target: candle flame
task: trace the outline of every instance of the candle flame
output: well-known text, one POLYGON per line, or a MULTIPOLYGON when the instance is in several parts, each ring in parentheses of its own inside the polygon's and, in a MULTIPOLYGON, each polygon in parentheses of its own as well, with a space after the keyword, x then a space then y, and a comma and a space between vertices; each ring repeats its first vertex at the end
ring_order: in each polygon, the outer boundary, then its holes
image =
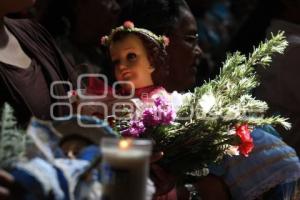
POLYGON ((130 148, 131 144, 131 140, 127 139, 125 140, 121 140, 119 143, 120 150, 121 149, 127 150, 126 149, 130 148))

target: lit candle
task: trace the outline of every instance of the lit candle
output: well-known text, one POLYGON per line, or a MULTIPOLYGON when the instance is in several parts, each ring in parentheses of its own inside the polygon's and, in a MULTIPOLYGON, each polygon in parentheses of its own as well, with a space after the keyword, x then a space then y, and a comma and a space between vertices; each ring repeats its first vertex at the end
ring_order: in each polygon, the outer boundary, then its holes
POLYGON ((102 200, 122 200, 126 199, 131 200, 145 200, 146 194, 146 183, 149 172, 149 158, 151 153, 152 145, 151 140, 141 140, 125 139, 121 140, 114 138, 103 138, 101 144, 101 148, 103 156, 102 165, 102 173, 103 191, 103 195, 102 200))

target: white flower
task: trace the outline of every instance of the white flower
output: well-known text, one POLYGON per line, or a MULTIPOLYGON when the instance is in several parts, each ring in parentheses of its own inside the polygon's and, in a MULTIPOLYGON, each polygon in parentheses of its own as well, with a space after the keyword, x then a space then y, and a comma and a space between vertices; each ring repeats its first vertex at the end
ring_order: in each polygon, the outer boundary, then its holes
POLYGON ((188 103, 191 99, 193 94, 189 92, 187 93, 181 94, 176 91, 175 91, 171 93, 170 96, 171 106, 172 104, 173 108, 175 111, 176 113, 179 110, 182 105, 188 103))
POLYGON ((240 155, 239 152, 238 148, 240 147, 236 146, 232 146, 230 145, 225 151, 226 154, 230 156, 235 156, 240 155))
POLYGON ((201 108, 201 109, 205 115, 206 114, 210 111, 211 111, 211 110, 216 103, 216 99, 214 95, 211 93, 207 93, 209 94, 204 94, 199 101, 198 104, 201 108))
MULTIPOLYGON (((226 154, 230 156, 235 156, 240 155, 238 148, 239 148, 238 146, 228 145, 226 145, 225 155, 226 154)), ((235 135, 236 133, 235 129, 229 129, 227 132, 228 135, 235 135)))
POLYGON ((227 120, 237 119, 241 114, 238 108, 236 107, 228 107, 225 112, 225 114, 224 119, 227 120))
POLYGON ((184 93, 183 96, 183 103, 189 103, 191 100, 193 96, 193 93, 189 92, 188 93, 184 93))

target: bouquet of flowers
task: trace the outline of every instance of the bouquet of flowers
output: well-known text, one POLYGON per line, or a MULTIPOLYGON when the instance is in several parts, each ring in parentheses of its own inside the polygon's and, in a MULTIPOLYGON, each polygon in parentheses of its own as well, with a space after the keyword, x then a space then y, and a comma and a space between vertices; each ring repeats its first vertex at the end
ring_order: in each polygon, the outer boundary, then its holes
POLYGON ((288 44, 282 32, 280 32, 269 40, 262 43, 247 57, 238 52, 228 56, 217 78, 206 83, 200 87, 196 87, 193 93, 179 94, 176 92, 168 95, 162 90, 151 96, 134 114, 129 120, 117 120, 116 127, 122 136, 145 138, 152 138, 155 144, 155 149, 164 152, 164 157, 158 162, 175 174, 188 174, 204 168, 209 164, 220 161, 224 155, 229 155, 242 154, 247 157, 253 147, 253 140, 250 133, 254 127, 268 124, 271 125, 281 125, 285 128, 290 128, 290 125, 285 118, 279 116, 265 117, 264 114, 268 108, 267 103, 256 99, 251 95, 251 90, 259 85, 259 78, 255 71, 255 66, 260 65, 265 66, 269 66, 271 62, 271 55, 274 53, 282 53, 288 44))

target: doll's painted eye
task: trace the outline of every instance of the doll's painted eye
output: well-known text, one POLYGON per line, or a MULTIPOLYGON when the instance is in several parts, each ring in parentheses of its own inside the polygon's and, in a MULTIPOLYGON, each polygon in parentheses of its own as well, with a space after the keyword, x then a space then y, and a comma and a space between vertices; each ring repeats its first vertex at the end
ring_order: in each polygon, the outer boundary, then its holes
POLYGON ((127 60, 132 61, 136 60, 137 55, 134 53, 128 53, 127 56, 127 60))

